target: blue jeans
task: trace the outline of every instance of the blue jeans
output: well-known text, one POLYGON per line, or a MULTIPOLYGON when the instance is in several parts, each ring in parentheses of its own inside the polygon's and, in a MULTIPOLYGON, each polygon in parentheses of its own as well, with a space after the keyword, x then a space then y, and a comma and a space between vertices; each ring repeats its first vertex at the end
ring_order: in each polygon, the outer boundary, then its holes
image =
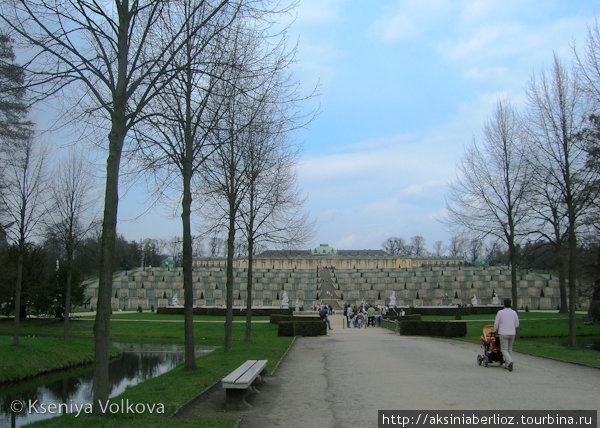
POLYGON ((327 324, 329 329, 332 329, 330 321, 328 318, 329 317, 324 317, 323 319, 325 320, 327 324))

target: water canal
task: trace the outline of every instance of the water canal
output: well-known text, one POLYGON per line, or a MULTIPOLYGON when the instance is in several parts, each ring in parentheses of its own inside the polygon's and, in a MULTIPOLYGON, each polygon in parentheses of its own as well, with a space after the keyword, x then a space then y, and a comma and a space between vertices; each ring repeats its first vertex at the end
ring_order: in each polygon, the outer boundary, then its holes
MULTIPOLYGON (((0 428, 20 426, 40 420, 57 416, 58 410, 35 413, 30 413, 23 411, 15 415, 11 409, 24 405, 26 409, 31 403, 39 403, 33 406, 39 410, 42 403, 48 406, 52 404, 66 404, 66 408, 76 412, 88 403, 92 403, 92 387, 93 369, 88 366, 28 380, 23 382, 0 385, 0 428)), ((114 397, 122 393, 126 388, 155 377, 167 372, 183 362, 184 358, 184 347, 179 345, 129 344, 122 344, 113 344, 122 351, 122 356, 110 363, 109 370, 110 397, 114 397)), ((209 353, 215 348, 209 347, 196 347, 196 355, 209 353)))

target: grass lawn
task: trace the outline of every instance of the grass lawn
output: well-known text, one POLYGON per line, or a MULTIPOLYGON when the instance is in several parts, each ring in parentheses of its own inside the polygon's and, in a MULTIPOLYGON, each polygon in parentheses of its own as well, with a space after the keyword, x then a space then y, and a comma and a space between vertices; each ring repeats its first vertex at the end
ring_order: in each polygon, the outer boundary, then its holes
MULTIPOLYGON (((554 312, 519 312, 520 324, 518 332, 518 338, 514 345, 514 350, 527 353, 554 358, 559 360, 578 363, 600 368, 600 351, 585 349, 570 349, 566 346, 568 334, 568 314, 561 314, 554 312)), ((491 315, 470 315, 461 317, 463 321, 467 321, 467 335, 462 339, 470 342, 479 343, 483 326, 493 324, 495 316, 491 315)), ((596 342, 600 342, 600 325, 585 325, 583 319, 585 315, 577 314, 576 319, 576 330, 578 337, 578 341, 587 341, 596 338, 596 342)), ((453 319, 453 317, 445 317, 427 316, 422 319, 453 319)))
MULTIPOLYGON (((19 338, 19 346, 12 345, 12 336, 1 335, 0 340, 0 383, 14 381, 50 372, 93 362, 94 358, 94 349, 93 342, 89 340, 75 339, 65 342, 62 338, 54 337, 23 336, 19 338)), ((118 349, 111 347, 110 354, 114 356, 119 353, 118 349)))
MULTIPOLYGON (((197 358, 198 369, 191 371, 184 371, 182 364, 173 370, 158 377, 126 389, 124 393, 110 401, 119 402, 123 399, 135 403, 146 403, 164 406, 164 414, 108 414, 100 417, 82 414, 78 417, 68 415, 39 422, 34 426, 63 427, 67 426, 96 427, 129 426, 134 427, 170 427, 174 425, 184 427, 234 427, 236 419, 173 420, 167 417, 180 406, 209 386, 229 373, 248 359, 268 359, 268 370, 272 370, 289 347, 292 337, 277 337, 277 326, 266 323, 253 325, 253 336, 251 342, 244 342, 245 324, 233 324, 234 341, 232 351, 227 353, 223 351, 223 324, 219 323, 198 323, 194 325, 196 345, 219 346, 219 348, 207 355, 197 358)), ((183 343, 183 327, 182 323, 164 322, 145 322, 132 320, 131 322, 111 322, 111 340, 127 342, 162 343, 183 343)), ((22 339, 32 332, 37 332, 37 340, 63 340, 51 336, 62 336, 62 323, 48 319, 29 319, 21 323, 22 339)), ((92 351, 93 323, 85 320, 73 320, 71 333, 72 337, 86 337, 92 351)), ((12 327, 12 322, 3 319, 0 323, 0 334, 6 334, 12 327)), ((18 360, 10 354, 7 358, 18 360)))
MULTIPOLYGON (((164 315, 165 319, 158 319, 154 322, 144 322, 145 318, 153 320, 150 314, 121 314, 120 317, 135 316, 127 322, 117 321, 121 319, 129 319, 115 317, 111 325, 111 341, 116 342, 172 343, 184 344, 183 322, 172 322, 170 320, 183 321, 183 315, 164 315), (138 320, 134 319, 136 315, 144 315, 138 320)), ((49 318, 34 318, 21 321, 20 330, 23 336, 32 335, 46 337, 62 337, 62 322, 49 318)), ((194 335, 197 345, 219 346, 223 345, 224 323, 224 317, 213 317, 214 320, 223 322, 209 323, 194 323, 194 335)), ((89 319, 81 319, 77 318, 70 322, 70 337, 75 338, 93 340, 93 321, 89 319)), ((11 335, 13 327, 12 319, 0 319, 0 335, 11 335)), ((235 324, 234 330, 245 331, 245 324, 235 324)), ((253 324, 253 332, 258 330, 259 326, 266 324, 253 324)))
MULTIPOLYGON (((223 318, 198 316, 194 319, 218 320, 217 323, 194 323, 195 345, 218 346, 212 353, 197 358, 198 369, 185 372, 182 365, 158 377, 132 387, 128 387, 125 392, 111 401, 129 400, 130 402, 164 406, 164 414, 130 414, 122 413, 97 416, 83 414, 78 417, 68 415, 39 422, 34 426, 61 427, 107 427, 118 426, 141 427, 234 427, 236 419, 226 419, 174 420, 167 417, 178 407, 249 359, 267 359, 269 370, 273 369, 291 343, 291 337, 277 337, 277 326, 266 323, 253 324, 253 342, 244 342, 245 324, 233 324, 234 343, 232 352, 225 353, 223 349, 223 318)), ((542 336, 567 336, 568 316, 555 313, 520 312, 521 327, 518 334, 527 337, 517 340, 514 350, 600 367, 600 352, 582 349, 571 350, 560 344, 565 338, 538 338, 542 336)), ((114 314, 115 320, 111 324, 111 341, 118 342, 170 343, 183 344, 183 324, 169 320, 182 320, 184 316, 160 315, 149 313, 136 314, 114 314), (147 318, 156 322, 143 322, 147 318)), ((23 346, 27 335, 35 335, 34 341, 54 340, 61 343, 62 323, 51 319, 29 319, 21 323, 23 346)), ((463 339, 478 344, 482 327, 493 322, 493 315, 463 316, 467 324, 467 336, 463 339)), ((90 320, 76 319, 71 322, 71 335, 75 342, 91 343, 93 335, 93 324, 90 320)), ((577 316, 577 334, 600 336, 600 326, 588 326, 583 324, 583 316, 577 316)), ((0 335, 6 335, 9 340, 12 330, 12 321, 0 320, 0 335)), ((2 353, 0 361, 19 360, 25 357, 2 353)), ((424 317, 424 319, 439 319, 442 317, 424 317)))
MULTIPOLYGON (((184 315, 158 314, 154 312, 117 313, 119 312, 111 314, 111 319, 140 320, 155 320, 184 321, 184 315)), ((211 322, 220 321, 225 322, 225 316, 196 315, 192 318, 196 321, 213 321, 211 322)), ((253 316, 252 321, 262 321, 269 320, 269 316, 253 316)), ((246 316, 234 316, 233 321, 246 321, 246 316)), ((81 316, 80 319, 95 319, 95 315, 90 315, 88 316, 81 316)))

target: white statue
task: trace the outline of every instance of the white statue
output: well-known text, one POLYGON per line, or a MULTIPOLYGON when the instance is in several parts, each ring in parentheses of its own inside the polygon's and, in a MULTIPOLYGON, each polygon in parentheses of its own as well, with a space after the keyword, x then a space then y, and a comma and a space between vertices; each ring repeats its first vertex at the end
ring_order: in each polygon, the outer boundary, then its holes
POLYGON ((289 298, 286 291, 284 291, 282 297, 282 308, 284 309, 288 309, 289 307, 289 298))
POLYGON ((498 305, 499 304, 499 300, 497 295, 494 291, 492 299, 492 303, 495 305, 498 305))
POLYGON ((472 301, 471 301, 473 306, 478 305, 478 301, 476 295, 474 295, 472 299, 472 301))
POLYGON ((300 310, 300 305, 298 297, 295 301, 295 310, 298 311, 300 310))
POLYGON ((179 306, 178 298, 178 294, 176 292, 172 297, 171 302, 171 306, 179 306))
POLYGON ((396 305, 396 295, 395 291, 393 291, 390 297, 389 307, 395 307, 396 305))

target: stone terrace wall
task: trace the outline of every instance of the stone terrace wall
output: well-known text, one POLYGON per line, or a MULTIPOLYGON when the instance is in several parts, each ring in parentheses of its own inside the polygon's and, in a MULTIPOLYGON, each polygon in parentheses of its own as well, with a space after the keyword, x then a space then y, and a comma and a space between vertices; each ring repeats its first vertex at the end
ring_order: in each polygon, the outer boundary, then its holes
MULTIPOLYGON (((433 266, 424 266, 410 269, 333 269, 332 274, 333 286, 342 303, 360 304, 364 302, 374 305, 388 304, 391 293, 395 291, 397 306, 408 306, 469 305, 476 294, 479 305, 492 305, 492 292, 496 292, 500 302, 511 295, 510 272, 506 269, 497 267, 433 266)), ((157 267, 117 273, 113 281, 112 309, 133 308, 140 306, 145 309, 169 306, 173 296, 177 293, 179 304, 183 304, 183 275, 181 267, 172 269, 157 267)), ((306 310, 312 306, 319 291, 316 270, 288 270, 256 269, 253 276, 254 306, 281 307, 283 292, 287 292, 290 307, 295 307, 296 298, 306 310)), ((523 272, 519 277, 519 307, 539 308, 556 308, 559 303, 559 289, 557 280, 523 272)), ((225 306, 226 274, 224 267, 194 267, 194 306, 225 306)), ((234 306, 241 307, 246 305, 247 269, 235 268, 234 273, 234 306)), ((96 307, 98 281, 88 284, 86 294, 92 306, 96 307)), ((585 305, 583 298, 579 303, 585 305)))

